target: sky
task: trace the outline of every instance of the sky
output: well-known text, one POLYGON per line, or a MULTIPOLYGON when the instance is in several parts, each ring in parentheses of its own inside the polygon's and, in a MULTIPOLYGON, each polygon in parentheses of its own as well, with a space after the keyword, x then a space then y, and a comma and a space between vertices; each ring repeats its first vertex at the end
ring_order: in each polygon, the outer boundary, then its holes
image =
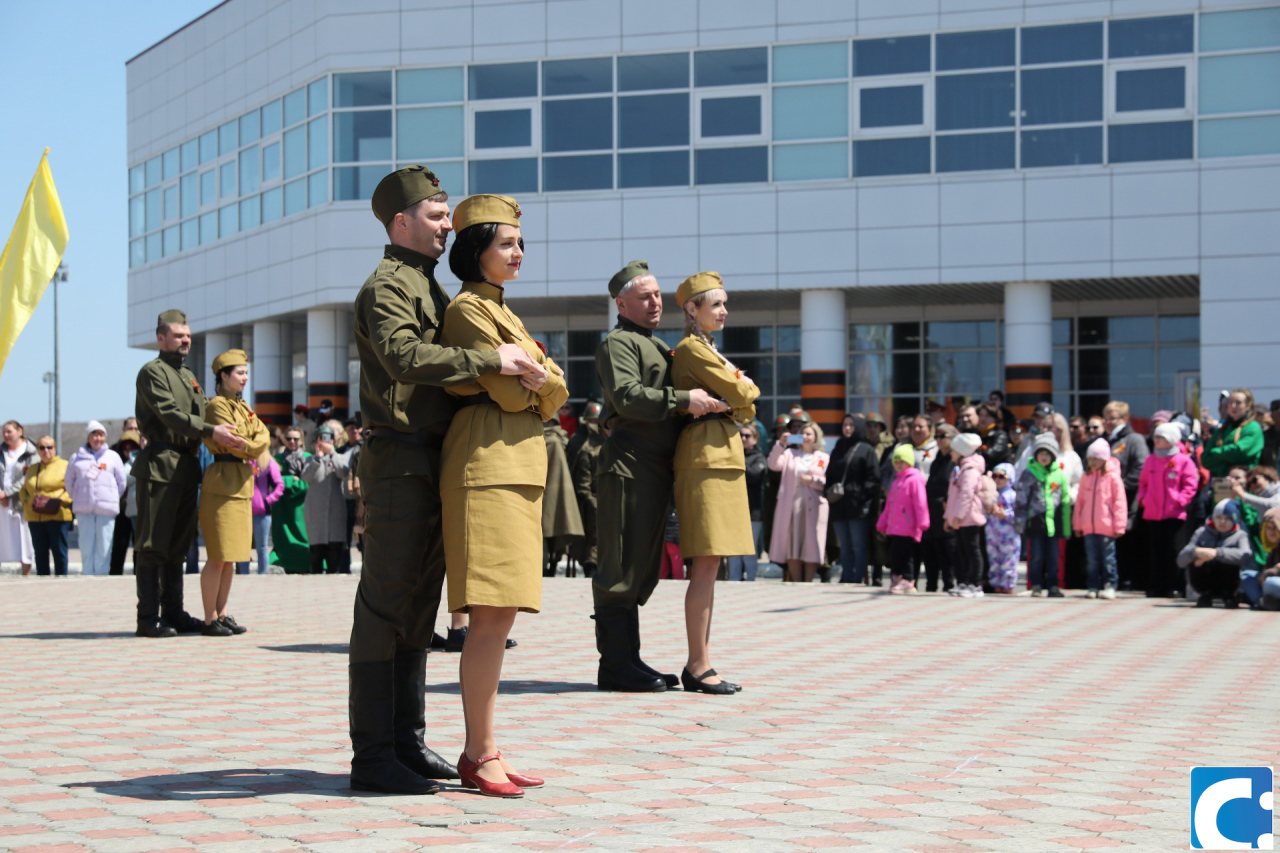
MULTIPOLYGON (((18 0, 0 0, 0 95, 4 132, 0 134, 0 240, 7 241, 44 148, 49 148, 50 167, 68 223, 69 242, 62 261, 69 267, 70 281, 59 285, 61 415, 64 422, 119 418, 133 413, 136 371, 155 353, 126 346, 127 252, 126 61, 217 5, 218 0, 67 0, 54 4, 18 0)), ((53 290, 50 286, 0 373, 0 420, 15 419, 24 423, 46 422, 49 416, 49 387, 41 377, 53 369, 53 290)))

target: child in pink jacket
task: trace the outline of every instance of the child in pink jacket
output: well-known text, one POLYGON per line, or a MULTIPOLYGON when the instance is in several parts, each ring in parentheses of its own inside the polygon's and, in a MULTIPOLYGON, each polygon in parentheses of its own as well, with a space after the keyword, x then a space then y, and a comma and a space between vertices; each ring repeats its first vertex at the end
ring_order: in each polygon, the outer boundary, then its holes
POLYGON ((890 487, 885 506, 876 524, 877 531, 887 536, 892 580, 889 592, 894 594, 917 593, 915 551, 930 521, 925 489, 926 483, 924 475, 914 467, 915 457, 911 443, 897 445, 892 456, 892 464, 897 473, 890 487))
POLYGON ((1187 509, 1199 490, 1199 474, 1195 460, 1184 451, 1182 429, 1177 423, 1163 423, 1154 428, 1154 452, 1147 457, 1142 470, 1136 500, 1140 506, 1148 537, 1148 577, 1146 587, 1148 597, 1168 597, 1180 594, 1185 587, 1185 572, 1177 566, 1178 550, 1175 539, 1187 516, 1187 509))
POLYGON ((1087 569, 1088 598, 1114 599, 1117 577, 1115 540, 1126 533, 1128 517, 1128 505, 1118 459, 1114 457, 1106 439, 1100 438, 1089 445, 1087 452, 1087 469, 1079 485, 1072 521, 1073 534, 1084 538, 1087 569), (1099 582, 1105 570, 1105 584, 1100 589, 1099 582))
POLYGON ((985 460, 976 452, 982 444, 980 436, 970 433, 961 433, 951 440, 951 455, 956 464, 952 471, 945 513, 945 525, 948 532, 955 532, 957 537, 956 576, 957 583, 951 594, 966 598, 983 598, 983 571, 982 532, 987 520, 985 508, 980 493, 985 472, 985 460))

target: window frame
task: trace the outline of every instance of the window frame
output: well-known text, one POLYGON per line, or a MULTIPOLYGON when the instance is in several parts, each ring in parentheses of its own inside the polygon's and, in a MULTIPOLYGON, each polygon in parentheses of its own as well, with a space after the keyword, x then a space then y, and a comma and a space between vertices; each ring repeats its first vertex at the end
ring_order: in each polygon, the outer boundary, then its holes
POLYGON ((772 87, 769 83, 756 86, 723 86, 692 90, 691 103, 692 114, 691 133, 691 146, 695 148, 734 147, 758 144, 772 145, 772 87), (702 104, 704 100, 718 100, 741 97, 757 96, 761 98, 760 132, 756 134, 744 134, 704 137, 702 131, 702 104))
MULTIPOLYGON (((465 160, 489 160, 541 156, 542 122, 541 98, 527 98, 515 100, 498 100, 466 101, 466 125, 464 129, 464 140, 465 160), (528 108, 531 117, 530 134, 530 146, 512 146, 497 148, 478 148, 475 143, 475 117, 477 113, 488 112, 496 112, 528 108)), ((395 129, 393 117, 393 133, 395 129)))
POLYGON ((1104 123, 1109 124, 1136 124, 1195 119, 1197 115, 1198 85, 1196 56, 1184 56, 1179 58, 1175 55, 1108 61, 1106 71, 1106 89, 1104 93, 1104 123), (1117 111, 1117 74, 1131 71, 1156 70, 1165 68, 1183 68, 1185 103, 1182 109, 1168 109, 1117 111))
POLYGON ((850 93, 851 139, 889 138, 906 136, 931 135, 935 133, 934 124, 935 105, 934 96, 934 74, 920 74, 895 76, 889 75, 872 77, 854 78, 850 93), (861 93, 864 89, 896 88, 915 85, 923 85, 923 122, 917 125, 898 125, 886 127, 862 128, 861 93))

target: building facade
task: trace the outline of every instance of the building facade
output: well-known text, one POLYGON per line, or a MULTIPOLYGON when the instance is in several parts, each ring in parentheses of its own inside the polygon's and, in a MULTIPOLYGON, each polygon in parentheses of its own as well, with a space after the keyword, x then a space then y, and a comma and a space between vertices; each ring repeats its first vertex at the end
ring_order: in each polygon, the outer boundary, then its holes
MULTIPOLYGON (((1280 5, 1209 0, 709 0, 400 0, 315 3, 308 0, 228 0, 128 62, 129 343, 149 346, 159 310, 184 307, 197 337, 197 363, 234 344, 250 351, 255 406, 281 420, 295 403, 358 407, 350 304, 386 242, 367 200, 380 177, 399 165, 427 163, 455 201, 481 191, 518 197, 527 254, 510 302, 566 369, 574 402, 599 393, 591 356, 612 316, 604 282, 630 258, 647 258, 668 294, 687 275, 710 268, 724 275, 732 309, 721 347, 761 385, 765 420, 799 399, 829 427, 847 410, 897 415, 1003 388, 1016 412, 1049 398, 1060 411, 1097 413, 1108 398, 1128 400, 1135 416, 1199 406, 1199 390, 1251 386, 1260 401, 1280 396, 1280 380, 1263 366, 1280 354, 1271 322, 1280 304, 1280 5)), ((682 322, 671 303, 660 334, 678 340, 682 322)))

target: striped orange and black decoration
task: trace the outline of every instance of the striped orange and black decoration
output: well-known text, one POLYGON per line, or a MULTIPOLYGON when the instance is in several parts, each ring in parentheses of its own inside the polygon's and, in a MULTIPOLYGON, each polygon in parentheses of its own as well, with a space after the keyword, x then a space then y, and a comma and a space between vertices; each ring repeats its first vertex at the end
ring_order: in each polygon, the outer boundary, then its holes
POLYGON ((1053 385, 1052 376, 1052 364, 1028 364, 1014 365, 1010 364, 1005 367, 1005 405, 1019 418, 1030 418, 1037 403, 1052 400, 1053 385))
POLYGON ((271 425, 286 426, 292 423, 292 391, 254 391, 254 411, 262 422, 271 425))
POLYGON ((347 416, 349 400, 348 395, 348 385, 344 383, 309 383, 308 388, 308 401, 307 405, 314 417, 324 400, 329 400, 333 407, 331 417, 338 420, 345 420, 347 416))
POLYGON ((846 372, 842 370, 802 370, 801 403, 806 412, 821 426, 825 435, 838 434, 846 409, 846 372))

